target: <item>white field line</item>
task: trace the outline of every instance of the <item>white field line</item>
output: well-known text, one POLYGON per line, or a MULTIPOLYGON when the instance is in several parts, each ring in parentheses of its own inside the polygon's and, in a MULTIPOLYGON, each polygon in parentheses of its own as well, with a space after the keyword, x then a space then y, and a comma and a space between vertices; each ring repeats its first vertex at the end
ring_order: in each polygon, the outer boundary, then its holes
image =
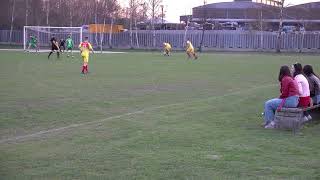
MULTIPOLYGON (((22 49, 0 49, 0 51, 4 51, 19 52, 24 52, 24 50, 22 49)), ((102 54, 124 54, 127 52, 120 52, 106 51, 102 51, 102 54)), ((51 51, 49 50, 39 50, 39 53, 48 53, 51 51)), ((29 54, 30 53, 36 53, 36 51, 34 50, 30 50, 29 54)), ((74 53, 80 53, 80 51, 78 50, 73 50, 74 53)), ((100 51, 95 51, 96 54, 101 54, 100 51)), ((66 53, 66 52, 67 51, 63 52, 66 53)))
POLYGON ((219 96, 214 96, 203 99, 196 100, 170 104, 159 106, 148 108, 143 109, 141 110, 123 114, 121 115, 113 116, 106 118, 94 121, 75 124, 73 124, 66 126, 58 128, 40 131, 38 132, 26 135, 13 137, 12 138, 2 139, 0 140, 0 144, 6 143, 14 141, 17 141, 30 138, 38 137, 42 135, 61 131, 79 127, 84 126, 101 123, 101 122, 105 122, 110 120, 117 119, 124 117, 138 114, 142 114, 147 111, 151 111, 174 106, 185 105, 189 103, 209 101, 229 96, 236 95, 252 91, 269 87, 275 86, 278 84, 268 84, 270 85, 259 86, 242 91, 238 91, 229 93, 219 96))

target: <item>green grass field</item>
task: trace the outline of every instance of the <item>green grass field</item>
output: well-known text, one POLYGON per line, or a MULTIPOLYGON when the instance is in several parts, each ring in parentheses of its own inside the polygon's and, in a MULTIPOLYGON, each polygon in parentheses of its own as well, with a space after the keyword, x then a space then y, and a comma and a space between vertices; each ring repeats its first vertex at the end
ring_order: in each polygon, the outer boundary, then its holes
POLYGON ((80 75, 81 62, 79 58, 71 59, 64 57, 58 61, 54 55, 49 61, 46 54, 31 54, 1 51, 0 86, 0 179, 8 180, 15 179, 107 179, 119 180, 124 179, 179 179, 183 180, 202 179, 320 179, 320 125, 316 121, 306 126, 299 135, 294 136, 289 131, 267 130, 260 127, 264 101, 279 94, 277 78, 280 65, 298 62, 305 64, 312 64, 320 73, 320 62, 317 56, 257 54, 202 54, 199 61, 186 60, 185 54, 177 53, 170 57, 165 57, 158 53, 96 54, 91 57, 89 76, 80 75))

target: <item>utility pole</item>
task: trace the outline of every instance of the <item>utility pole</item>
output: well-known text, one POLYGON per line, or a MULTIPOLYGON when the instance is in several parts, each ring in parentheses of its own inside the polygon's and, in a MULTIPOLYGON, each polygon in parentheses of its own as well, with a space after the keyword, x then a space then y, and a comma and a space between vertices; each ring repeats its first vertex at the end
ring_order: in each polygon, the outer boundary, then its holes
POLYGON ((50 6, 49 0, 47 0, 45 1, 46 11, 46 25, 49 26, 49 20, 50 6))
POLYGON ((25 26, 28 26, 28 18, 29 8, 28 10, 29 6, 29 1, 27 0, 25 0, 25 26))
POLYGON ((263 47, 263 4, 262 0, 261 0, 261 4, 260 19, 260 34, 261 32, 260 37, 260 47, 262 51, 263 47))
POLYGON ((207 17, 207 13, 206 8, 207 0, 204 0, 203 3, 203 18, 202 33, 201 40, 199 48, 199 52, 202 52, 203 40, 204 40, 205 26, 207 17))
POLYGON ((143 21, 145 22, 146 21, 148 8, 146 2, 141 3, 143 4, 139 4, 142 6, 143 10, 143 21))
POLYGON ((162 23, 162 27, 164 23, 164 5, 160 5, 161 9, 161 13, 162 23))

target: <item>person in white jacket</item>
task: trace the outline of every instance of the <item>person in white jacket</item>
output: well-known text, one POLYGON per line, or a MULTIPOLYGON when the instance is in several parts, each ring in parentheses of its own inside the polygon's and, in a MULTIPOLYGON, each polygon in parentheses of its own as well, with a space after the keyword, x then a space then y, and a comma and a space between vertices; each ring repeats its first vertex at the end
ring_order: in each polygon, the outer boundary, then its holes
MULTIPOLYGON (((310 94, 310 90, 309 83, 307 79, 303 74, 303 69, 301 64, 300 63, 296 63, 292 65, 293 72, 293 76, 298 85, 299 93, 299 107, 306 108, 309 106, 310 106, 311 101, 310 94)), ((306 121, 312 119, 312 117, 306 111, 305 113, 305 119, 306 121)))

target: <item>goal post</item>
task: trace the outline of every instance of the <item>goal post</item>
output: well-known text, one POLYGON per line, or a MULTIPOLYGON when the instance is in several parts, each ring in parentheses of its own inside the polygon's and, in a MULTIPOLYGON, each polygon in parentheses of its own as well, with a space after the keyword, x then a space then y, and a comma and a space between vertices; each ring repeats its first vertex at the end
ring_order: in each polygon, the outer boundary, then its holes
POLYGON ((49 49, 50 47, 50 40, 53 35, 56 37, 57 41, 61 40, 62 39, 66 40, 70 34, 74 42, 75 46, 81 42, 82 42, 83 34, 83 28, 81 27, 62 27, 42 26, 24 26, 23 31, 23 49, 26 50, 28 49, 28 44, 30 40, 30 36, 35 36, 37 39, 37 44, 40 49, 49 49))

